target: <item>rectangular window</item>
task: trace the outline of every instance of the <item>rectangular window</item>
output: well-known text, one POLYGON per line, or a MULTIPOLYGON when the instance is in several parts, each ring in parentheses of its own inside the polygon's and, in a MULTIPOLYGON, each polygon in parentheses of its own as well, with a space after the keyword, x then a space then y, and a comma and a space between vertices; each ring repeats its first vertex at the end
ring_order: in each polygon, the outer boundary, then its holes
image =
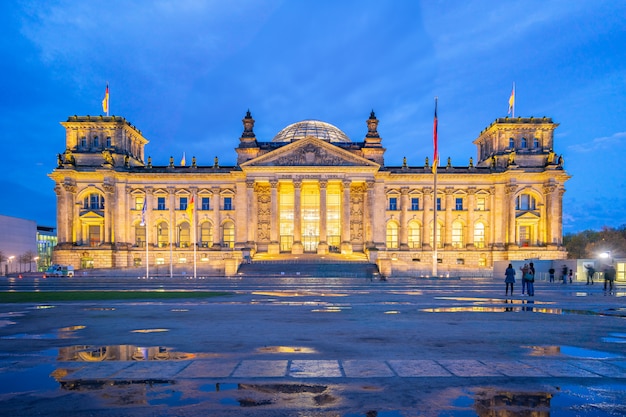
POLYGON ((111 137, 107 137, 106 140, 106 146, 107 148, 111 148, 112 144, 112 142, 111 137))
POLYGON ((93 139, 93 146, 94 148, 98 148, 99 146, 99 139, 96 135, 93 139))
POLYGON ((179 200, 179 210, 186 210, 188 205, 188 201, 187 197, 180 197, 179 200))
POLYGON ((201 210, 210 210, 210 198, 208 197, 202 197, 201 202, 201 210))
POLYGON ((411 201, 411 210, 413 211, 415 211, 419 210, 419 198, 412 198, 411 201))
POLYGON ((437 211, 441 211, 442 209, 441 202, 441 198, 437 198, 436 201, 436 209, 437 211))
POLYGON ((463 210, 463 198, 456 198, 455 201, 455 210, 459 211, 463 210))
POLYGON ((143 204, 144 198, 142 197, 135 197, 134 210, 139 210, 140 212, 143 208, 143 204))
POLYGON ((86 148, 87 146, 87 142, 86 137, 82 137, 80 141, 80 145, 82 148, 86 148))
POLYGON ((224 210, 233 210, 232 205, 232 197, 224 197, 224 210))
POLYGON ((392 211, 396 211, 397 209, 397 198, 395 197, 390 197, 389 200, 389 210, 392 211))
POLYGON ((481 211, 487 210, 486 209, 486 202, 485 198, 482 197, 478 197, 476 200, 476 210, 481 211))
POLYGON ((157 200, 157 210, 166 210, 166 208, 165 197, 158 197, 157 200))

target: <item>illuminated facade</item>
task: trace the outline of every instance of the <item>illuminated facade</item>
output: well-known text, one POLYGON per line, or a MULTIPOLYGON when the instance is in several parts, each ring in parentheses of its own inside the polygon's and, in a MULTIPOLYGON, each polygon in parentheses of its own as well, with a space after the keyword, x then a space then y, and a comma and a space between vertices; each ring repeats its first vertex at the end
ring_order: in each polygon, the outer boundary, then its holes
POLYGON ((438 168, 436 197, 428 157, 421 166, 387 166, 384 161, 384 151, 374 111, 369 116, 365 138, 355 143, 336 127, 320 121, 303 121, 286 127, 270 141, 258 141, 254 132, 254 120, 248 112, 244 118, 235 166, 220 166, 216 158, 212 165, 184 164, 153 165, 145 155, 146 140, 138 129, 119 116, 73 116, 61 124, 66 128, 66 151, 58 156, 58 166, 50 175, 56 185, 59 246, 55 249, 55 262, 80 267, 139 267, 148 264, 192 264, 195 244, 197 266, 233 275, 247 253, 290 254, 363 253, 387 275, 431 269, 433 256, 433 208, 437 208, 437 255, 442 268, 455 269, 491 268, 494 261, 508 259, 562 259, 567 256, 562 243, 562 199, 567 178, 562 161, 553 151, 553 132, 558 125, 548 118, 498 118, 476 138, 477 162, 470 158, 468 166, 453 166, 449 159, 438 168))

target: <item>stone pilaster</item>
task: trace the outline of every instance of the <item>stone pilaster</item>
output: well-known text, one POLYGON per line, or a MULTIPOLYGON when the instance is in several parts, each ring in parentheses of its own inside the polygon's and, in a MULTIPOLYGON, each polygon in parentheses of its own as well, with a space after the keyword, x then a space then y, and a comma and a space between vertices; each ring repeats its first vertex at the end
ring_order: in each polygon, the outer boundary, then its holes
POLYGON ((402 250, 408 250, 408 229, 407 214, 409 206, 409 187, 401 187, 400 192, 401 192, 400 205, 401 210, 400 215, 400 228, 399 232, 400 248, 402 250))
POLYGON ((280 253, 279 230, 279 206, 278 187, 279 181, 274 179, 275 180, 270 180, 271 219, 270 224, 270 242, 268 248, 268 253, 272 254, 276 254, 280 253))
POLYGON ((327 189, 328 181, 324 179, 319 180, 320 204, 320 229, 319 238, 320 240, 318 244, 317 251, 318 254, 328 254, 327 231, 327 189))
POLYGON ((302 218, 301 220, 302 212, 301 191, 302 181, 298 179, 293 180, 294 190, 294 240, 292 246, 292 254, 303 254, 304 248, 302 242, 302 218))
POLYGON ((350 219, 351 197, 350 192, 351 184, 351 180, 346 179, 342 181, 342 206, 343 210, 342 217, 341 252, 343 254, 352 254, 352 249, 350 229, 351 217, 350 219))

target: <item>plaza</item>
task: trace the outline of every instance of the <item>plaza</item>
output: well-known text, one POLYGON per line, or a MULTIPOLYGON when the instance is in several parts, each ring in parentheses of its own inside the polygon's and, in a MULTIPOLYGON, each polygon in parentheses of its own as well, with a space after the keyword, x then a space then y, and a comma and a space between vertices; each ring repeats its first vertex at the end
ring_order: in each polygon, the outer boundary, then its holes
POLYGON ((0 314, 0 361, 3 411, 4 415, 127 416, 153 415, 354 416, 474 415, 543 416, 552 415, 611 416, 624 414, 626 379, 624 286, 620 283, 610 294, 600 285, 537 283, 535 297, 522 297, 518 286, 513 297, 505 297, 503 278, 392 279, 288 277, 169 279, 91 277, 68 280, 1 280, 1 291, 70 291, 95 290, 187 291, 189 299, 162 300, 2 303, 0 314), (219 291, 227 294, 208 298, 194 298, 197 291, 219 291))

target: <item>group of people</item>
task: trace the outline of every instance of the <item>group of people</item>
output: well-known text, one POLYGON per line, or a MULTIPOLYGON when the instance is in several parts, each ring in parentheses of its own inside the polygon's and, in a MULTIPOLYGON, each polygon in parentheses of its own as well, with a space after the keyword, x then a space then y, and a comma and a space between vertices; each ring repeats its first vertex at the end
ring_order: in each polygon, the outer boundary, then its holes
MULTIPOLYGON (((528 263, 519 268, 522 272, 522 295, 534 296, 534 292, 535 270, 533 262, 528 263)), ((505 280, 506 288, 505 295, 513 294, 514 285, 516 281, 516 271, 510 263, 505 272, 505 280)), ((615 269, 612 265, 608 265, 603 269, 604 281, 604 290, 613 291, 613 284, 616 274, 615 269)), ((566 284, 568 280, 572 284, 573 276, 573 270, 564 265, 561 272, 562 283, 566 284)), ((596 271, 592 265, 585 265, 587 272, 587 285, 593 284, 593 277, 596 271)), ((555 272, 554 268, 550 268, 549 271, 550 282, 554 282, 554 278, 555 272)))
MULTIPOLYGON (((528 294, 528 296, 534 296, 534 292, 535 270, 534 265, 531 261, 529 264, 525 264, 520 268, 522 272, 522 295, 528 294)), ((516 271, 510 263, 505 272, 505 276, 506 290, 505 294, 508 295, 510 289, 511 296, 513 293, 515 281, 516 271)))

